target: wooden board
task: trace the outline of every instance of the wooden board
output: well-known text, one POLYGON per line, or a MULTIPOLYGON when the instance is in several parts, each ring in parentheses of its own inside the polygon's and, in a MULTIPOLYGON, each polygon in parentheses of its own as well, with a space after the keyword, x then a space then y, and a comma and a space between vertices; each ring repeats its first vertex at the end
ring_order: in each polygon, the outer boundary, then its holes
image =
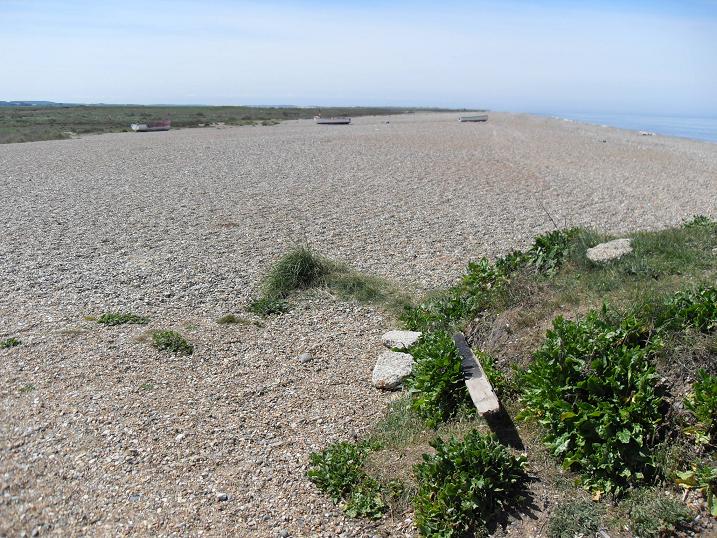
POLYGON ((482 415, 498 412, 500 408, 499 402, 486 375, 467 342, 463 334, 459 332, 452 337, 462 357, 462 367, 465 378, 465 382, 473 402, 478 411, 482 415))

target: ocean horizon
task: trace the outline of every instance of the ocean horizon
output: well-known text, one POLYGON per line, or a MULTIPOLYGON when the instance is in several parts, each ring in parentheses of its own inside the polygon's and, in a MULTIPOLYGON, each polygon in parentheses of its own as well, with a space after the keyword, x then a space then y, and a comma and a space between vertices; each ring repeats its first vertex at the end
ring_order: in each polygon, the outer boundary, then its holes
POLYGON ((539 115, 555 117, 586 123, 638 131, 644 131, 653 132, 660 135, 685 138, 713 142, 717 142, 717 117, 699 117, 634 114, 577 113, 568 113, 554 112, 552 113, 543 113, 539 115))

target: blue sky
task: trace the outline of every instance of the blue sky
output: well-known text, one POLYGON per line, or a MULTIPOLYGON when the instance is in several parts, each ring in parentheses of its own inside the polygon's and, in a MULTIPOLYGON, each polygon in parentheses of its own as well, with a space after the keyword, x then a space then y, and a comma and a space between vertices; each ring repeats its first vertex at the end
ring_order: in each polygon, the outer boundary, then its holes
POLYGON ((1 99, 43 99, 72 102, 249 104, 430 105, 542 112, 615 112, 717 115, 717 1, 637 1, 531 2, 520 0, 458 2, 354 1, 174 1, 0 0, 1 99))

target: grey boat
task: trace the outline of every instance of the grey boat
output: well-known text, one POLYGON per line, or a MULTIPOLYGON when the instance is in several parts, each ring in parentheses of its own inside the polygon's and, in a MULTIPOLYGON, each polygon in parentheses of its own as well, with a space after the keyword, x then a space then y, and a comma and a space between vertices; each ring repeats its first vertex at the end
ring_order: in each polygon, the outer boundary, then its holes
POLYGON ((487 114, 479 114, 477 115, 463 116, 459 117, 458 121, 463 122, 485 122, 489 119, 487 114))

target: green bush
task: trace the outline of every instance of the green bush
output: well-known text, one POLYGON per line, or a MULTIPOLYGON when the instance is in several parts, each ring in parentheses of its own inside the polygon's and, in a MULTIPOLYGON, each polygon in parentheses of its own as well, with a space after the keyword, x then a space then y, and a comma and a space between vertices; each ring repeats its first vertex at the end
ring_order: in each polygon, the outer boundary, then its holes
POLYGON ((97 319, 97 323, 103 324, 109 326, 113 326, 125 324, 138 324, 143 325, 149 322, 148 318, 127 312, 115 312, 111 313, 107 313, 103 314, 97 319))
POLYGON ((470 397, 464 381, 464 376, 461 366, 461 356, 451 336, 447 332, 425 333, 409 350, 414 359, 413 372, 406 381, 412 400, 412 407, 429 427, 434 427, 454 416, 461 409, 472 410, 470 397))
POLYGON ((568 502, 558 505, 555 510, 551 513, 548 525, 548 530, 547 534, 548 538, 561 538, 590 537, 595 536, 599 530, 601 518, 603 511, 597 503, 590 501, 582 501, 568 502))
POLYGON ((679 291, 667 301, 666 308, 663 313, 663 326, 670 329, 682 329, 690 327, 702 332, 709 332, 717 328, 717 288, 709 285, 690 290, 679 291))
POLYGON ((673 536, 681 524, 687 523, 692 519, 693 515, 683 503, 661 491, 653 489, 638 489, 631 493, 627 500, 621 505, 629 519, 629 525, 632 535, 642 538, 658 538, 664 536, 673 536))
POLYGON ((701 368, 697 374, 697 379, 693 386, 693 390, 685 400, 685 407, 692 413, 698 423, 693 427, 688 429, 688 433, 694 435, 700 444, 713 444, 717 439, 717 376, 710 375, 701 368))
POLYGON ((378 481, 367 475, 363 468, 365 460, 369 453, 380 448, 377 443, 364 442, 357 444, 346 442, 340 442, 327 447, 324 451, 310 454, 310 467, 306 476, 323 492, 329 495, 335 504, 342 503, 342 507, 347 514, 352 517, 367 517, 375 519, 379 519, 387 507, 381 485, 378 481))
POLYGON ((12 337, 2 340, 0 340, 0 349, 4 349, 13 347, 21 345, 21 341, 16 338, 12 337))
POLYGON ((591 489, 619 495, 631 484, 641 481, 654 473, 654 464, 650 450, 663 419, 664 400, 652 360, 660 342, 647 342, 646 329, 633 317, 628 317, 616 326, 606 320, 606 315, 593 311, 585 318, 575 322, 557 318, 544 343, 534 355, 534 360, 522 375, 524 411, 520 415, 537 419, 544 429, 544 440, 555 456, 562 461, 564 467, 581 472, 583 484, 591 489))
POLYGON ((485 436, 473 429, 461 441, 453 437, 447 441, 438 438, 430 444, 436 451, 434 455, 423 454, 423 462, 414 467, 418 488, 414 503, 417 529, 425 536, 458 537, 484 531, 487 524, 491 522, 497 513, 522 500, 523 483, 526 478, 524 467, 526 458, 514 456, 491 436, 485 436))
POLYGON ((157 349, 183 355, 191 355, 193 352, 193 345, 189 343, 177 332, 169 330, 161 330, 152 332, 153 344, 157 349))

